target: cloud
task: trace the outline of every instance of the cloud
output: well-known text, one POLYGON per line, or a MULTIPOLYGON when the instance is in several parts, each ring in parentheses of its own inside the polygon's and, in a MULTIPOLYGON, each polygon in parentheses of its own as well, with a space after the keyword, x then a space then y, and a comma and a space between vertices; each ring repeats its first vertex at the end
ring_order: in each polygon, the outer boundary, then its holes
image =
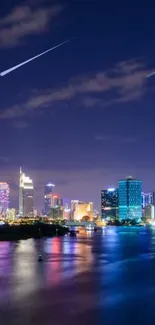
POLYGON ((114 135, 110 135, 98 134, 100 135, 96 135, 95 138, 96 141, 110 141, 115 142, 113 141, 119 142, 132 144, 137 142, 137 139, 133 137, 129 137, 114 135))
POLYGON ((30 6, 26 6, 18 6, 13 9, 11 13, 10 13, 5 17, 0 20, 0 47, 13 47, 19 44, 22 39, 26 36, 37 34, 39 34, 46 31, 50 23, 52 18, 54 18, 62 11, 63 7, 60 5, 54 5, 53 7, 31 8, 30 6))
POLYGON ((146 77, 148 70, 145 65, 145 64, 136 60, 132 60, 128 61, 124 61, 117 64, 110 70, 98 72, 94 76, 79 77, 73 81, 69 81, 68 85, 55 90, 53 89, 46 89, 42 91, 35 92, 28 98, 26 102, 5 109, 1 111, 0 118, 5 119, 16 117, 20 117, 37 109, 42 110, 55 104, 56 102, 61 103, 76 99, 81 102, 82 105, 86 107, 106 106, 118 103, 124 103, 141 99, 147 90, 146 77))
POLYGON ((100 98, 94 98, 90 96, 86 97, 83 99, 83 102, 84 106, 90 108, 96 106, 96 107, 99 106, 103 106, 103 100, 100 98))
POLYGON ((0 116, 1 119, 11 119, 15 117, 23 117, 21 116, 25 115, 26 112, 23 110, 21 106, 15 105, 11 107, 3 110, 1 111, 0 116))

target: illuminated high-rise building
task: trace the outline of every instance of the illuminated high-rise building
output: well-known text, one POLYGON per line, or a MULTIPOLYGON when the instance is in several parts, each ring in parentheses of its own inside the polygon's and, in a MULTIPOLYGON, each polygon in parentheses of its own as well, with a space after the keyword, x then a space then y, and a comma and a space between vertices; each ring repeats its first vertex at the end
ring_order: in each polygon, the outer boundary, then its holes
POLYGON ((71 221, 71 209, 69 209, 65 208, 63 211, 63 219, 71 221))
POLYGON ((60 207, 58 208, 63 208, 63 198, 62 198, 55 194, 53 194, 51 198, 51 207, 53 208, 60 207))
POLYGON ((142 207, 144 208, 148 205, 155 205, 155 192, 144 193, 143 191, 142 196, 142 207))
POLYGON ((74 213, 76 210, 76 208, 79 202, 79 200, 71 200, 71 220, 74 220, 74 213))
POLYGON ((9 207, 9 195, 10 193, 9 184, 5 182, 0 182, 0 213, 4 213, 4 215, 9 207))
POLYGON ((69 199, 65 198, 61 199, 63 200, 63 209, 68 209, 66 210, 70 209, 70 203, 69 199))
POLYGON ((49 184, 46 184, 44 191, 44 211, 45 215, 48 215, 50 212, 51 207, 52 197, 53 188, 55 185, 51 183, 47 183, 49 184))
POLYGON ((31 178, 27 176, 23 173, 21 167, 20 170, 20 174, 19 191, 19 215, 22 216, 27 216, 31 214, 32 215, 34 207, 34 200, 33 193, 34 191, 33 182, 31 178))
POLYGON ((79 202, 79 200, 71 200, 71 210, 74 212, 75 211, 77 206, 79 202))
POLYGON ((116 219, 118 215, 118 189, 110 188, 109 189, 101 191, 101 215, 102 219, 116 219))
POLYGON ((57 195, 56 194, 52 194, 51 197, 51 202, 50 217, 54 218, 52 219, 62 220, 63 218, 63 199, 57 195))
POLYGON ((127 219, 140 219, 142 216, 142 182, 139 180, 133 179, 132 177, 128 177, 124 180, 120 180, 119 183, 119 218, 120 220, 127 219))

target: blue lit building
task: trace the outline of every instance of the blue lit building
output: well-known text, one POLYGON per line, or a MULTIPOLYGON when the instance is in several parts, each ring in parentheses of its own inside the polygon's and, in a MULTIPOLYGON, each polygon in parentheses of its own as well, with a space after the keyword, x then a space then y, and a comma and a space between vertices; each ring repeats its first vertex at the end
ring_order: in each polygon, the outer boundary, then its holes
POLYGON ((131 177, 129 177, 124 180, 120 180, 119 183, 119 218, 120 220, 127 219, 140 219, 142 216, 142 183, 140 180, 136 180, 131 177))
POLYGON ((56 185, 49 183, 45 185, 44 194, 44 214, 47 215, 49 214, 51 209, 52 203, 52 195, 53 187, 56 185))
POLYGON ((102 219, 107 219, 111 220, 112 219, 116 219, 118 216, 118 189, 110 188, 109 189, 101 191, 101 215, 102 219))

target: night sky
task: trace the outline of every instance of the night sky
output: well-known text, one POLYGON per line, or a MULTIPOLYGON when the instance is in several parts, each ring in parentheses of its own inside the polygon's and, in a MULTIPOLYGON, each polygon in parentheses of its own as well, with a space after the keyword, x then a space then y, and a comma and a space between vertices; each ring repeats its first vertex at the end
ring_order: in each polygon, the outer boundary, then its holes
POLYGON ((0 71, 7 69, 69 38, 76 37, 72 41, 25 66, 0 79, 1 98, 0 107, 0 180, 10 181, 11 189, 11 204, 18 207, 18 189, 19 167, 21 166, 26 173, 33 178, 35 186, 35 207, 43 208, 43 188, 45 183, 50 181, 56 185, 55 192, 70 199, 90 200, 94 202, 96 208, 100 209, 100 189, 116 186, 119 179, 131 175, 142 180, 144 191, 155 190, 155 77, 147 79, 146 75, 155 69, 155 20, 153 7, 135 7, 135 2, 114 1, 108 2, 110 6, 104 6, 104 0, 39 1, 2 1, 0 15, 0 71))

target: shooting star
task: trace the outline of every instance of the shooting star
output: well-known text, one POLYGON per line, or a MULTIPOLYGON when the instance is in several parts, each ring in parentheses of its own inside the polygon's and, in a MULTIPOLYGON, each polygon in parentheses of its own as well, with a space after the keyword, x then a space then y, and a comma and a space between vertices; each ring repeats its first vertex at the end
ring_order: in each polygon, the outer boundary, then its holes
POLYGON ((54 50, 59 47, 67 43, 73 39, 69 39, 65 41, 45 51, 40 54, 33 57, 15 66, 0 73, 0 76, 4 76, 8 74, 24 65, 36 59, 53 50, 54 50))
POLYGON ((155 71, 153 72, 152 72, 146 75, 146 78, 149 78, 153 76, 154 74, 155 76, 155 71))

